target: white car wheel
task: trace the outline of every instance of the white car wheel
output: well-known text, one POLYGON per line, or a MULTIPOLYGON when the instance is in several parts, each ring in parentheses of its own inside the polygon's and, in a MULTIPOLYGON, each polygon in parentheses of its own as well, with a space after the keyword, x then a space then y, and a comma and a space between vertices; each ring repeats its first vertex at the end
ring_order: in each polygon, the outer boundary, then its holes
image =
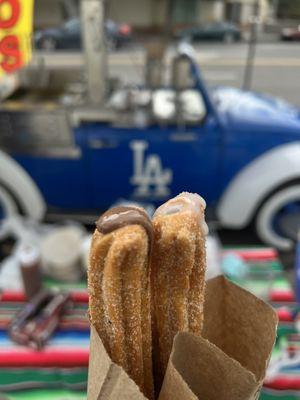
POLYGON ((291 185, 293 186, 288 186, 276 192, 265 201, 259 210, 255 221, 255 225, 257 233, 261 240, 279 249, 280 250, 287 251, 292 249, 297 239, 300 228, 300 185, 291 185))
POLYGON ((12 196, 1 186, 0 187, 0 238, 4 236, 5 234, 5 226, 4 222, 15 215, 18 214, 18 208, 16 203, 12 196))

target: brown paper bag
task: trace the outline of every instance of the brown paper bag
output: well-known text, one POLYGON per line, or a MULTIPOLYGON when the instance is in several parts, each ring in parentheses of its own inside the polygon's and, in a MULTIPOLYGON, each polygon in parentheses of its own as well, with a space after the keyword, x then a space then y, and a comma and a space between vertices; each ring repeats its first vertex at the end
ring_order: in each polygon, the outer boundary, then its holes
POLYGON ((92 325, 91 327, 90 350, 88 381, 88 389, 87 400, 146 400, 146 399, 140 391, 138 387, 122 368, 113 363, 108 355, 96 330, 92 325))
POLYGON ((175 338, 172 352, 159 400, 179 399, 190 400, 253 400, 258 398, 276 336, 277 316, 274 310, 264 302, 243 289, 231 283, 221 276, 208 281, 205 296, 203 338, 187 333, 180 333, 175 338))
MULTIPOLYGON (((172 352, 159 400, 253 400, 257 398, 261 387, 269 359, 275 340, 277 320, 276 313, 266 304, 248 292, 231 283, 221 276, 207 282, 204 312, 205 316, 203 338, 187 333, 179 333, 175 338, 172 352)), ((91 327, 90 359, 88 383, 88 400, 136 400, 145 399, 137 386, 128 376, 123 369, 113 363, 107 354, 101 341, 95 329, 91 327)))

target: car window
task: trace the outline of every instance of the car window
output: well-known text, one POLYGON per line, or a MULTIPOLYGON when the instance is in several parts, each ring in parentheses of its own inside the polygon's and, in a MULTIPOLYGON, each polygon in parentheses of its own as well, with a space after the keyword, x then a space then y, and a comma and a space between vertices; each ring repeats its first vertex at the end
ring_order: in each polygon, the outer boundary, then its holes
POLYGON ((232 25, 234 24, 228 22, 224 22, 223 24, 222 22, 222 27, 225 29, 231 30, 235 29, 235 25, 232 25))
POLYGON ((230 24, 225 22, 220 22, 218 25, 218 27, 222 29, 226 29, 230 27, 230 24))
POLYGON ((203 25, 202 30, 205 31, 212 31, 213 30, 213 26, 210 24, 205 24, 207 25, 203 25))
POLYGON ((180 112, 183 120, 187 125, 201 123, 204 119, 206 115, 206 107, 202 95, 198 90, 192 89, 186 89, 180 92, 176 99, 176 92, 171 89, 159 89, 153 92, 152 100, 153 114, 158 121, 166 123, 172 123, 176 122, 178 112, 180 112))
POLYGON ((180 96, 180 101, 184 118, 187 123, 195 123, 203 121, 206 115, 206 109, 204 101, 202 96, 200 92, 196 90, 192 89, 187 89, 182 92, 180 96))
POLYGON ((78 19, 74 19, 67 22, 64 27, 65 29, 66 30, 71 33, 76 33, 80 31, 80 21, 78 19))
POLYGON ((222 31, 226 29, 226 28, 225 24, 221 23, 215 23, 211 25, 212 27, 211 29, 216 32, 222 31))
POLYGON ((210 23, 205 25, 206 29, 210 31, 214 31, 220 29, 221 26, 220 23, 210 23))

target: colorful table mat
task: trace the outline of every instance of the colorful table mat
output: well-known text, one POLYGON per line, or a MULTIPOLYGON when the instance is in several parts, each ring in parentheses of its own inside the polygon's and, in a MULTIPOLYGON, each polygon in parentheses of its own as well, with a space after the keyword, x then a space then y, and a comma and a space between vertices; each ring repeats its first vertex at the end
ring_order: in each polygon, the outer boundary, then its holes
MULTIPOLYGON (((89 327, 87 315, 87 306, 88 298, 84 281, 77 285, 71 285, 61 284, 52 280, 45 281, 47 287, 55 287, 70 291, 75 305, 63 318, 57 331, 43 351, 39 352, 18 346, 11 342, 6 332, 7 326, 14 315, 23 306, 24 298, 23 293, 13 292, 5 292, 0 295, 0 391, 6 399, 17 400, 31 400, 40 399, 53 400, 86 399, 87 374, 89 345, 89 327)), ((225 252, 235 252, 247 265, 249 273, 246 277, 235 282, 239 284, 270 303, 277 310, 280 322, 278 329, 278 339, 272 358, 273 373, 268 378, 261 394, 260 400, 272 400, 276 399, 289 400, 300 399, 300 359, 297 365, 297 356, 300 352, 300 336, 297 332, 296 325, 297 316, 300 308, 295 301, 293 290, 284 275, 283 270, 276 253, 273 249, 259 248, 239 248, 226 249, 225 252), (294 363, 289 362, 294 356, 294 363)))
POLYGON ((3 391, 12 391, 25 390, 28 388, 35 388, 40 389, 45 388, 50 389, 51 387, 54 389, 63 388, 61 389, 86 390, 87 372, 86 366, 81 368, 60 368, 56 367, 50 368, 24 368, 20 367, 16 368, 0 368, 0 385, 3 391))
POLYGON ((296 303, 293 289, 284 274, 282 266, 274 250, 261 248, 257 249, 249 249, 237 248, 226 251, 235 251, 247 264, 249 271, 248 275, 244 278, 235 282, 271 304, 276 309, 279 319, 279 324, 277 332, 277 341, 271 358, 270 367, 260 396, 260 400, 273 400, 277 399, 288 400, 300 399, 300 336, 297 331, 297 321, 300 310, 300 306, 296 303))
POLYGON ((13 392, 8 395, 4 395, 3 399, 12 400, 86 400, 86 390, 82 391, 63 390, 55 389, 45 389, 43 390, 28 390, 20 392, 13 392))

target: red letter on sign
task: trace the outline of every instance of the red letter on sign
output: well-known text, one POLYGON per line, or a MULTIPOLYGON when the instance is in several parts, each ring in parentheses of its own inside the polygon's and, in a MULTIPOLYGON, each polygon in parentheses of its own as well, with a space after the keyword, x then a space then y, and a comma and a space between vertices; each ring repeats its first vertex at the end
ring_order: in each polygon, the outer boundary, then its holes
POLYGON ((0 57, 2 54, 3 60, 0 62, 0 66, 6 73, 13 72, 22 66, 22 55, 19 46, 19 41, 17 37, 13 35, 10 35, 3 38, 0 43, 0 57))
POLYGON ((20 5, 19 0, 0 0, 0 29, 8 29, 15 25, 19 18, 20 14, 20 5), (9 5, 11 9, 11 13, 8 19, 4 19, 2 14, 1 11, 1 7, 6 4, 7 4, 9 5))

